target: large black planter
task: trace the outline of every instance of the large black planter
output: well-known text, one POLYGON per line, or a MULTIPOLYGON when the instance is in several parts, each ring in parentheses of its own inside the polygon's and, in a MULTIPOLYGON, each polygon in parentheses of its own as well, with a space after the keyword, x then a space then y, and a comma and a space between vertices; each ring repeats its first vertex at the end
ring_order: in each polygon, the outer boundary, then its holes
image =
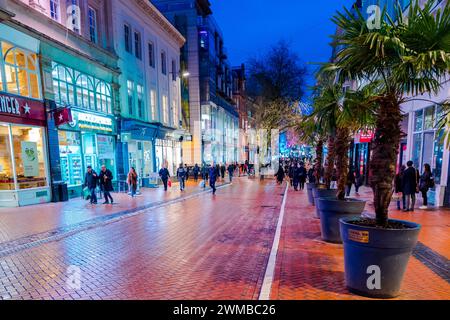
POLYGON ((312 205, 314 205, 313 191, 311 190, 317 185, 314 183, 307 183, 306 186, 307 186, 307 190, 308 202, 312 205))
POLYGON ((315 200, 320 212, 321 230, 322 239, 328 242, 337 243, 342 243, 339 226, 339 221, 341 218, 354 217, 359 217, 363 211, 366 203, 366 201, 351 199, 339 200, 335 198, 317 198, 315 200))
MULTIPOLYGON (((337 192, 337 190, 335 189, 329 189, 315 188, 314 190, 313 188, 314 197, 315 199, 322 198, 336 198, 337 192)), ((318 206, 316 206, 316 218, 320 219, 320 211, 318 206)))
POLYGON ((311 187, 312 201, 312 205, 314 206, 316 205, 315 196, 316 193, 315 192, 316 189, 325 189, 327 188, 325 184, 315 184, 311 187))
POLYGON ((377 298, 392 298, 399 295, 402 282, 409 258, 417 242, 421 226, 411 222, 395 220, 389 220, 399 222, 409 227, 406 229, 385 229, 366 226, 361 226, 349 223, 353 218, 345 218, 340 220, 340 228, 342 237, 344 244, 345 272, 346 284, 349 290, 354 293, 365 296, 377 298), (376 282, 379 275, 379 283, 376 282))

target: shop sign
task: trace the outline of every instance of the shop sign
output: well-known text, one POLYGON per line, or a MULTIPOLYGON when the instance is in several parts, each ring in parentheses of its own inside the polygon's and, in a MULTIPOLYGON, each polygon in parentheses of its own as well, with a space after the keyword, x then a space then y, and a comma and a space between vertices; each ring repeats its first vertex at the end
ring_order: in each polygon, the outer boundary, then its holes
POLYGON ((69 123, 70 123, 73 121, 72 116, 71 109, 67 107, 56 110, 54 113, 54 117, 56 125, 59 126, 69 123))
POLYGON ((365 131, 359 131, 355 136, 355 143, 371 143, 374 137, 374 133, 372 130, 369 130, 365 131))
POLYGON ((0 116, 8 116, 22 119, 23 120, 35 120, 45 122, 46 120, 44 104, 42 102, 25 98, 20 97, 5 93, 0 92, 0 116))
POLYGON ((22 160, 25 177, 35 177, 39 176, 39 163, 38 156, 37 143, 33 142, 25 141, 21 141, 22 160))
POLYGON ((84 130, 93 131, 101 131, 107 133, 114 133, 114 122, 112 118, 103 116, 86 113, 81 112, 72 110, 72 121, 68 124, 71 128, 78 129, 82 131, 84 130))
POLYGON ((114 153, 114 138, 113 136, 109 136, 97 135, 97 144, 98 158, 101 159, 114 159, 115 154, 114 153))

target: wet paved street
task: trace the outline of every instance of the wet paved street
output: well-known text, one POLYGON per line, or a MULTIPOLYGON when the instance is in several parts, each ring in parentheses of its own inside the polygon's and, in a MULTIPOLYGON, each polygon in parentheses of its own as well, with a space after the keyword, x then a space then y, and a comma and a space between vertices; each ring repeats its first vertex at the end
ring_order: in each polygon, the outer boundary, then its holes
MULTIPOLYGON (((132 208, 138 209, 145 204, 177 199, 181 194, 174 189, 166 195, 157 196, 161 190, 152 190, 153 194, 137 198, 135 204, 124 198, 113 208, 98 207, 93 211, 82 202, 22 208, 13 213, 0 210, 0 219, 3 243, 19 238, 25 239, 35 232, 44 233, 55 228, 75 226, 69 233, 63 228, 61 238, 48 240, 11 254, 0 255, 0 298, 7 299, 258 299, 272 246, 286 186, 277 186, 273 180, 260 181, 240 178, 231 185, 222 187, 216 196, 207 193, 189 197, 200 190, 192 185, 186 193, 189 198, 164 206, 149 208, 114 222, 105 224, 95 222, 87 228, 76 230, 79 223, 132 208), (79 271, 81 282, 68 282, 79 271), (58 208, 64 208, 64 213, 58 221, 58 208), (72 221, 67 219, 72 211, 74 216, 72 221), (37 216, 32 220, 33 209, 37 216)), ((289 190, 275 267, 275 273, 270 295, 272 299, 361 299, 345 290, 342 246, 320 241, 319 220, 314 218, 314 208, 307 204, 306 192, 296 192, 289 190)), ((400 299, 450 299, 450 287, 445 268, 450 252, 450 210, 438 210, 405 214, 393 211, 393 217, 410 219, 423 224, 419 247, 409 265, 400 299)), ((368 189, 361 196, 370 197, 368 189)), ((374 209, 368 204, 368 215, 374 209)))

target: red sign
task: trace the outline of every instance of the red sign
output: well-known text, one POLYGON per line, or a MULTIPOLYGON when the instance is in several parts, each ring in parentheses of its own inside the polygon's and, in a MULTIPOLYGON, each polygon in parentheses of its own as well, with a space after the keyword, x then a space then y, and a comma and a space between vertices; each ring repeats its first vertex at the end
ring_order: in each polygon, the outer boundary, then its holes
POLYGON ((374 132, 372 130, 368 130, 366 131, 362 131, 358 132, 355 136, 355 143, 369 143, 373 140, 374 136, 374 132))
POLYGON ((45 106, 42 102, 13 95, 1 92, 0 93, 0 121, 22 124, 26 124, 35 125, 45 126, 46 124, 45 106))
POLYGON ((54 117, 56 126, 59 126, 73 122, 72 121, 72 116, 71 109, 66 107, 67 108, 62 108, 54 112, 54 117))

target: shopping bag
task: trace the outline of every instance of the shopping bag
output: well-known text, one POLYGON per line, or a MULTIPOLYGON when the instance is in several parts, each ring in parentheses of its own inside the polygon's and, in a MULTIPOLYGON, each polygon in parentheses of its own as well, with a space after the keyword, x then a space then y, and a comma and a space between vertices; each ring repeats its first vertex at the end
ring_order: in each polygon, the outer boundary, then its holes
POLYGON ((85 200, 89 200, 90 198, 90 192, 88 187, 84 187, 86 188, 83 188, 82 193, 83 191, 83 197, 85 200))
POLYGON ((172 183, 171 180, 168 180, 168 187, 172 187, 172 183))
POLYGON ((205 186, 205 181, 203 180, 199 183, 199 187, 202 188, 206 187, 205 186))

